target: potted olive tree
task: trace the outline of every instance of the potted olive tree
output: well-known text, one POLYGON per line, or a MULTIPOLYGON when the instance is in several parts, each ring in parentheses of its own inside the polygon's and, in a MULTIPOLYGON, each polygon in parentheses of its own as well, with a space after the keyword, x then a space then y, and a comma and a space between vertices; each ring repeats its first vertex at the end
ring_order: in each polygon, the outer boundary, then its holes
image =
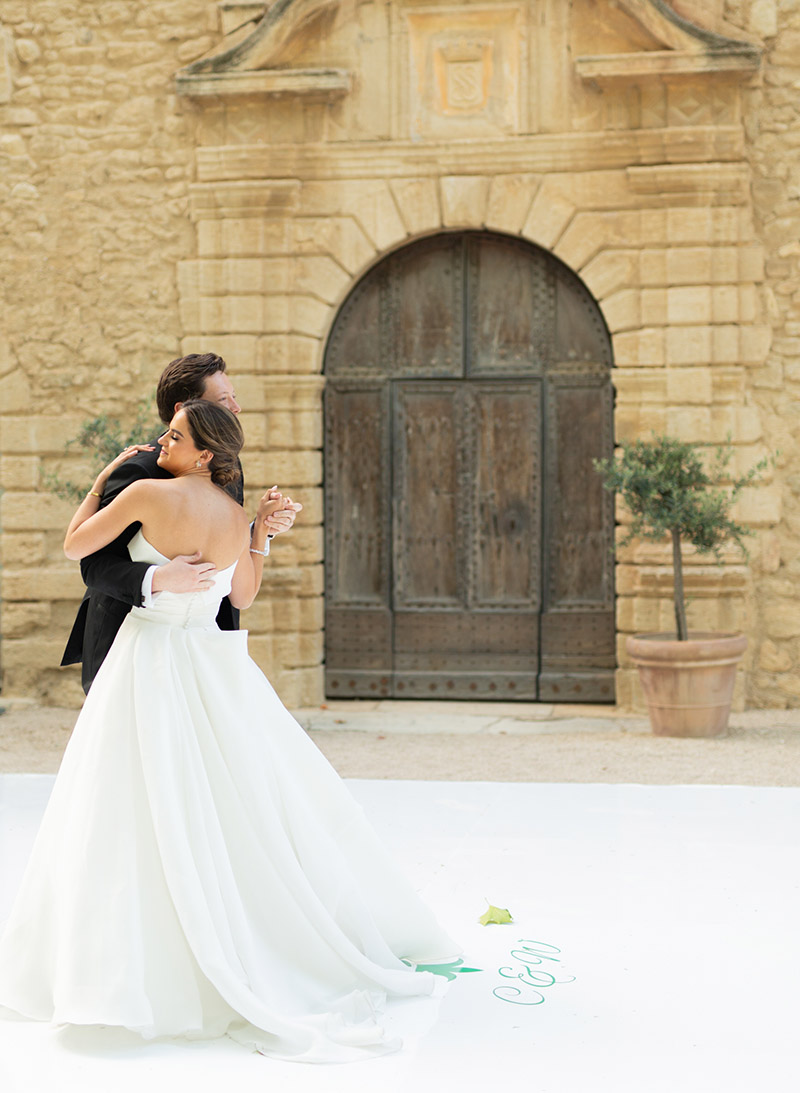
POLYGON ((620 546, 640 537, 654 541, 671 540, 672 551, 675 633, 629 635, 626 649, 637 667, 654 734, 697 737, 718 735, 726 730, 738 663, 748 643, 744 634, 688 630, 681 547, 687 542, 703 554, 713 553, 720 563, 722 546, 733 542, 747 558, 744 538, 752 532, 731 518, 731 507, 744 487, 758 481, 770 460, 763 459, 747 473, 733 479, 725 472, 731 456, 730 447, 717 448, 708 467, 701 461, 699 446, 662 435, 623 444, 617 460, 594 461, 596 469, 603 475, 605 488, 620 494, 633 520, 620 546))

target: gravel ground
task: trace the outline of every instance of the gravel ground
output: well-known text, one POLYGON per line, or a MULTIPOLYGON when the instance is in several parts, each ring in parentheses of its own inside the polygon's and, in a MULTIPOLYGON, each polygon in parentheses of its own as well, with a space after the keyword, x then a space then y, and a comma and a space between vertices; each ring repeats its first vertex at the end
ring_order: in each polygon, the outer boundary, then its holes
MULTIPOLYGON (((563 707, 504 704, 366 702, 341 703, 295 711, 300 722, 343 777, 467 781, 596 782, 658 784, 728 784, 770 786, 800 786, 800 711, 764 710, 733 714, 727 735, 714 739, 695 740, 653 737, 644 719, 624 716, 609 707, 563 707)), ((78 712, 63 708, 12 707, 0 714, 0 773, 55 773, 78 712)))

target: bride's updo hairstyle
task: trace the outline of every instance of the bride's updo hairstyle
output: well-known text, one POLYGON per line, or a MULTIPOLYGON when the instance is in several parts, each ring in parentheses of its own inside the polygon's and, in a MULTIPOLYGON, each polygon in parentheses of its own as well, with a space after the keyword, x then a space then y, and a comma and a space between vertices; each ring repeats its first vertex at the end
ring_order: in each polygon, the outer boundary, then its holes
POLYGON ((214 456, 209 464, 212 481, 223 488, 242 476, 238 457, 244 442, 242 429, 235 415, 228 409, 220 404, 201 399, 195 399, 183 403, 181 408, 185 414, 190 434, 197 449, 210 451, 214 456))

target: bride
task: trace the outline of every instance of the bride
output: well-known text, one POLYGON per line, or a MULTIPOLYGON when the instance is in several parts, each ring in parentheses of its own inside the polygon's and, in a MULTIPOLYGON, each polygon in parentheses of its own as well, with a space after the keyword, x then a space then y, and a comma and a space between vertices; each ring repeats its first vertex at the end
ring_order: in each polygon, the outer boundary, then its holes
POLYGON ((188 594, 160 593, 152 608, 131 610, 84 704, 62 763, 21 888, 0 943, 0 1004, 27 1017, 61 1024, 123 1026, 145 1036, 232 1037, 268 1055, 308 1062, 353 1060, 397 1048, 378 1023, 387 999, 430 995, 436 978, 412 966, 454 958, 458 950, 393 864, 342 782, 285 708, 246 651, 246 632, 221 632, 214 623, 220 598, 228 593, 235 607, 248 607, 260 587, 266 526, 250 528, 243 510, 219 487, 235 477, 243 434, 234 414, 213 402, 184 403, 161 438, 158 462, 174 477, 133 483, 102 511, 97 509, 110 471, 142 447, 129 448, 103 470, 71 521, 64 544, 68 558, 80 559, 140 523, 128 546, 132 559, 156 563, 197 550, 217 567, 212 589, 188 594))

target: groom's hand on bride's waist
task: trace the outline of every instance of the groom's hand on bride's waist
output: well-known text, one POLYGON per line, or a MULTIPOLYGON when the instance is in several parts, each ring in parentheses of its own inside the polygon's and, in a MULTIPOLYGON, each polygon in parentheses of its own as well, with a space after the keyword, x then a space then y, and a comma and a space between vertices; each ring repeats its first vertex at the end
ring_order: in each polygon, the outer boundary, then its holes
POLYGON ((212 587, 216 568, 213 563, 200 560, 200 551, 190 555, 179 555, 170 561, 157 567, 153 575, 152 588, 153 593, 164 591, 183 593, 207 590, 212 587))

